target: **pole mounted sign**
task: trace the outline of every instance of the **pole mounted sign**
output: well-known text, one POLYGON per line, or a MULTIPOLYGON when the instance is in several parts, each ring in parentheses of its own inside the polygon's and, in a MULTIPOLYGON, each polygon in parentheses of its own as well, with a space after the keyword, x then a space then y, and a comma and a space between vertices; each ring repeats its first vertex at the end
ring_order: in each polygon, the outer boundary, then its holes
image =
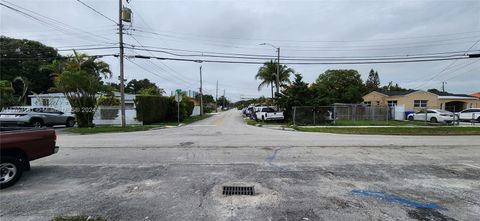
POLYGON ((180 103, 182 100, 181 91, 182 91, 181 89, 177 89, 176 92, 175 99, 177 103, 177 121, 179 124, 180 120, 180 111, 179 109, 180 103))

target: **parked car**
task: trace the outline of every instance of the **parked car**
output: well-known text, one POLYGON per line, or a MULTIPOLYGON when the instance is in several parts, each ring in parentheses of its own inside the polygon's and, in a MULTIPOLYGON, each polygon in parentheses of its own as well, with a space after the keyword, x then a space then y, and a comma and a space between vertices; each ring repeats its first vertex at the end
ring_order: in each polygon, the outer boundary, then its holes
POLYGON ((263 106, 265 107, 258 107, 258 111, 254 114, 256 114, 256 119, 259 120, 265 121, 274 120, 283 120, 284 118, 283 112, 276 111, 276 110, 271 107, 267 107, 263 106))
POLYGON ((10 186, 19 180, 24 171, 30 170, 30 161, 51 155, 58 152, 59 149, 56 145, 56 135, 54 129, 24 128, 2 127, 0 131, 0 188, 5 188, 10 186))
POLYGON ((259 110, 259 108, 263 107, 261 106, 255 106, 253 107, 252 108, 252 109, 250 113, 250 119, 257 121, 257 117, 256 112, 260 111, 259 110))
POLYGON ((3 109, 0 113, 0 126, 27 126, 40 127, 47 126, 64 125, 68 127, 73 127, 75 124, 75 118, 71 115, 55 109, 50 107, 36 106, 19 106, 15 107, 11 107, 3 109))
POLYGON ((250 117, 253 112, 254 108, 253 106, 248 106, 246 109, 245 107, 244 114, 246 117, 250 117))
POLYGON ((459 121, 472 121, 480 122, 480 108, 469 108, 471 109, 467 109, 460 112, 456 113, 456 117, 460 120, 459 121))
POLYGON ((432 123, 452 123, 453 121, 453 116, 454 116, 452 112, 436 109, 425 109, 427 110, 422 110, 415 113, 409 114, 407 117, 408 120, 413 121, 428 121, 432 123))

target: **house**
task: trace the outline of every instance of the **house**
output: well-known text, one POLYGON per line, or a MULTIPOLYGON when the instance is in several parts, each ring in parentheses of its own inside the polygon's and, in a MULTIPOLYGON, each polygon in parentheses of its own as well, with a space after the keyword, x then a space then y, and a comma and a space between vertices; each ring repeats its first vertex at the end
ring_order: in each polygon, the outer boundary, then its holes
MULTIPOLYGON (((49 93, 47 94, 36 94, 28 96, 31 102, 31 106, 46 106, 54 108, 61 111, 65 113, 72 113, 72 108, 66 96, 62 93, 49 93)), ((96 111, 94 118, 94 123, 98 125, 109 125, 120 124, 121 120, 119 114, 117 113, 106 118, 104 112, 110 112, 105 110, 112 110, 112 107, 106 107, 100 106, 96 111)), ((135 94, 125 94, 125 110, 126 120, 127 124, 140 124, 142 123, 136 120, 136 112, 134 100, 135 100, 135 94)), ((114 96, 120 99, 120 92, 114 92, 114 96)), ((113 109, 121 110, 119 107, 113 107, 113 109)), ((101 96, 100 93, 97 97, 101 96)))
MULTIPOLYGON (((64 112, 71 112, 71 106, 68 100, 64 94, 62 93, 48 93, 46 94, 38 94, 30 95, 28 96, 31 102, 32 107, 33 106, 46 106, 51 107, 64 112)), ((135 95, 131 94, 125 94, 125 105, 126 109, 134 109, 135 105, 134 101, 135 99, 135 95)), ((114 92, 114 96, 120 99, 120 92, 114 92)), ((101 96, 100 93, 97 97, 101 96)))
POLYGON ((479 98, 480 98, 480 92, 475 92, 477 93, 473 93, 469 96, 473 96, 479 98))
POLYGON ((480 98, 464 94, 455 94, 444 92, 431 92, 419 90, 408 90, 406 91, 374 91, 363 96, 364 104, 370 105, 391 106, 391 107, 398 106, 403 106, 406 112, 416 111, 427 108, 435 109, 439 109, 458 112, 468 108, 480 108, 480 98))

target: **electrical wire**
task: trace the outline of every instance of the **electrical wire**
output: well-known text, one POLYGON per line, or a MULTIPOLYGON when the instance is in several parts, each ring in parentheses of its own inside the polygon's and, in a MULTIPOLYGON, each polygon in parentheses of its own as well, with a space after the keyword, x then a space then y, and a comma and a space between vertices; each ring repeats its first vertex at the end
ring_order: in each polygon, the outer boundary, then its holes
POLYGON ((118 25, 118 23, 114 20, 105 15, 94 8, 92 7, 80 0, 75 0, 78 2, 90 9, 100 15, 108 20, 109 20, 118 25))
POLYGON ((83 30, 79 29, 67 24, 49 17, 48 17, 36 12, 18 5, 11 3, 5 0, 1 0, 8 4, 0 3, 1 5, 22 15, 37 21, 65 34, 84 40, 85 37, 88 36, 104 39, 110 41, 101 43, 110 43, 111 40, 103 36, 99 35, 83 30), (77 32, 74 34, 65 32, 70 31, 77 32), (78 35, 83 35, 83 37, 78 35), (31 13, 24 12, 26 11, 31 13))
MULTIPOLYGON (((375 61, 356 61, 334 62, 284 62, 281 64, 296 65, 327 65, 350 64, 382 64, 405 63, 429 62, 436 61, 455 60, 472 59, 467 56, 462 57, 440 58, 425 59, 407 60, 397 60, 375 61)), ((264 62, 249 61, 227 60, 221 60, 199 59, 178 58, 166 57, 162 57, 139 55, 134 55, 134 57, 144 59, 149 59, 153 58, 163 60, 183 61, 187 61, 201 63, 205 62, 206 63, 215 63, 236 64, 263 64, 264 62)))

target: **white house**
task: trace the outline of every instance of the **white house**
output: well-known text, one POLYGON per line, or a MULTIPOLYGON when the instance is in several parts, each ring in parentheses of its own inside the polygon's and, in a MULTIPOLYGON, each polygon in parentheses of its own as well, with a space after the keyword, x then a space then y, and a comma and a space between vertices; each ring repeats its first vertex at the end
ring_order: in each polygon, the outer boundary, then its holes
MULTIPOLYGON (((47 94, 43 94, 29 95, 30 100, 32 106, 46 106, 51 107, 66 113, 71 113, 72 109, 71 105, 66 97, 63 93, 49 93, 47 94)), ((112 118, 105 119, 103 112, 108 109, 110 110, 115 109, 120 110, 120 107, 104 107, 100 106, 97 110, 94 117, 94 123, 98 125, 110 125, 121 124, 121 118, 120 114, 116 115, 112 118)), ((135 101, 135 94, 125 94, 125 104, 126 120, 127 124, 140 124, 142 123, 136 120, 136 113, 134 99, 135 101)), ((114 92, 114 96, 120 99, 120 92, 114 92)))

